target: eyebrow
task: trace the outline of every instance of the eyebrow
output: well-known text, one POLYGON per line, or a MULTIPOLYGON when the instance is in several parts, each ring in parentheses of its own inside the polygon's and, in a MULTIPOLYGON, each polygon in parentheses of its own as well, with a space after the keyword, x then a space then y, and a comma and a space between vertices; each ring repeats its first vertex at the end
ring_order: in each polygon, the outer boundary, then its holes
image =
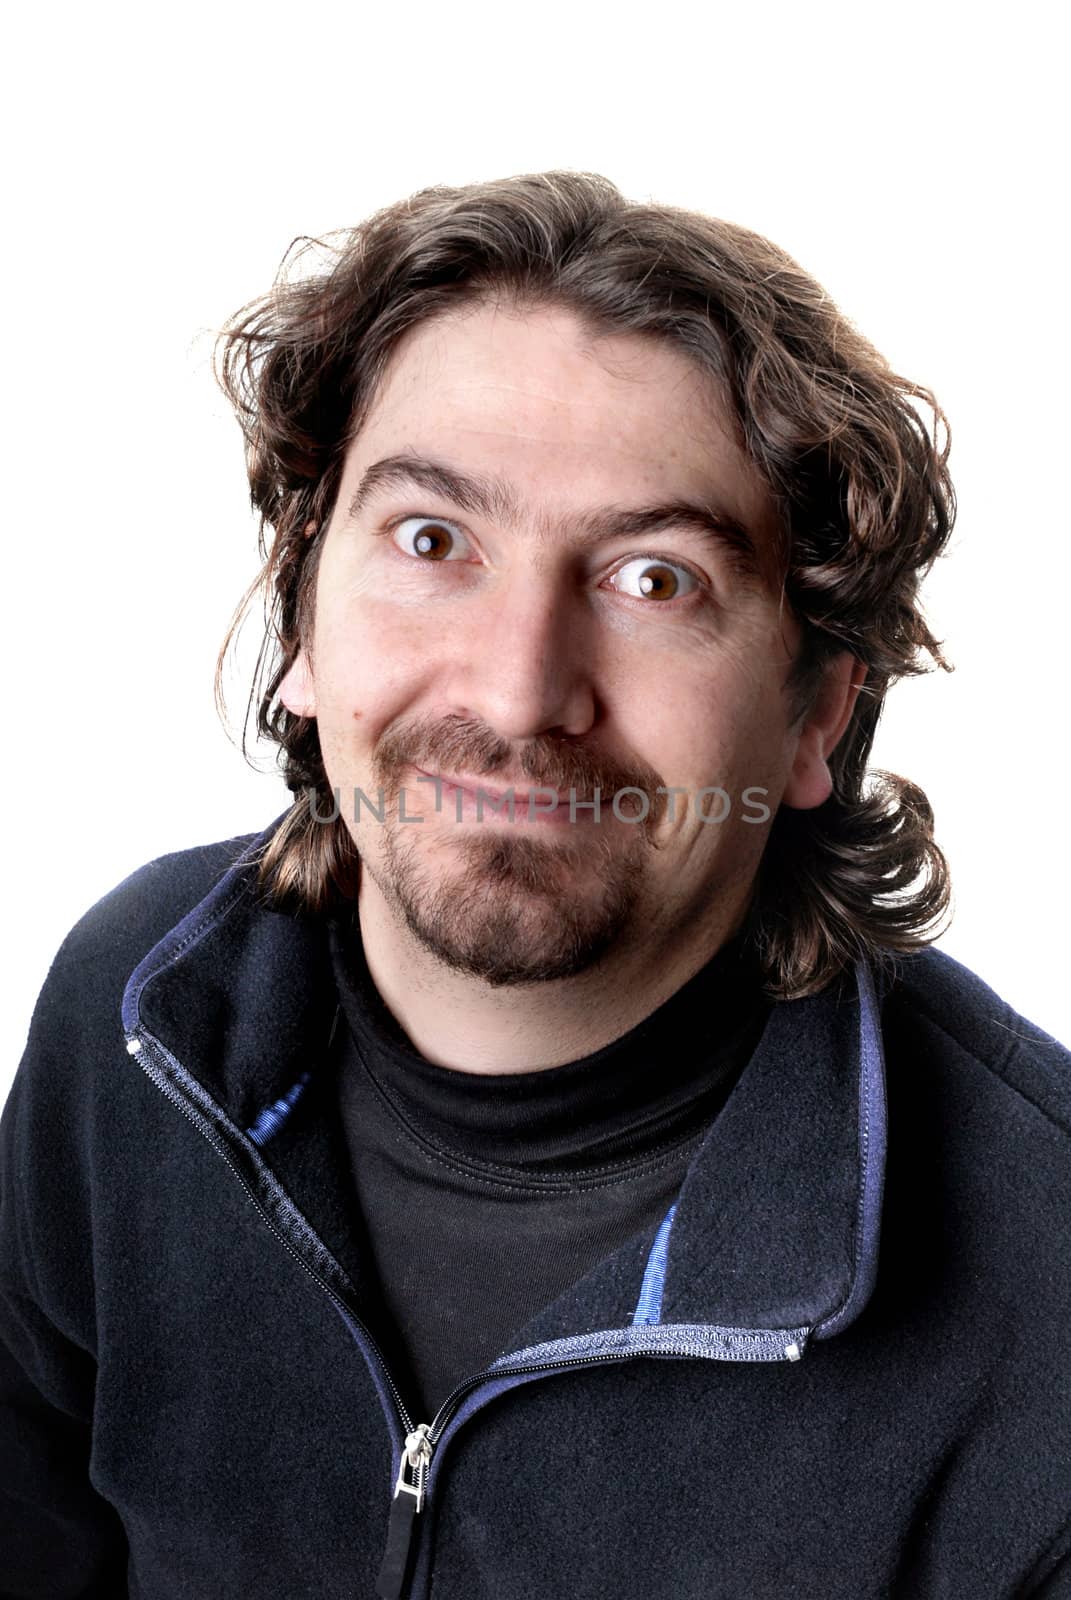
MULTIPOLYGON (((612 538, 638 538, 675 528, 686 528, 716 548, 740 579, 761 586, 763 573, 756 541, 742 523, 711 502, 676 499, 645 507, 610 507, 576 514, 568 520, 579 536, 594 543, 612 538)), ((347 509, 347 521, 354 523, 371 502, 393 488, 420 489, 445 499, 469 513, 513 527, 520 526, 526 515, 513 488, 498 476, 467 473, 447 463, 414 453, 391 455, 371 464, 365 471, 347 509)), ((548 537, 557 520, 545 511, 536 516, 541 537, 548 537)))

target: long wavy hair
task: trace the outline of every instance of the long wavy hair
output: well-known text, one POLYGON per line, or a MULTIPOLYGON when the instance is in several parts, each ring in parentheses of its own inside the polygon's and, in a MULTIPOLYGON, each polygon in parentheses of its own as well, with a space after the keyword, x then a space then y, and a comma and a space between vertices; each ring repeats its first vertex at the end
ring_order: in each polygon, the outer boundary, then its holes
POLYGON ((778 808, 753 887, 744 932, 772 998, 795 998, 819 991, 860 955, 883 967, 937 937, 952 894, 947 863, 934 839, 932 808, 917 784, 866 766, 887 690, 900 677, 950 668, 918 607, 918 586, 948 541, 955 515, 947 421, 929 389, 899 377, 792 258, 766 239, 738 225, 671 206, 629 201, 606 177, 588 172, 548 171, 455 187, 431 186, 376 212, 352 230, 293 241, 270 290, 235 313, 218 335, 212 367, 241 424, 262 568, 234 613, 216 665, 216 704, 226 719, 221 683, 226 654, 251 601, 263 595, 265 628, 242 729, 242 753, 253 708, 258 735, 271 742, 294 801, 259 862, 259 884, 270 904, 313 914, 353 907, 360 859, 342 818, 320 821, 334 810, 314 720, 293 715, 276 694, 301 645, 311 644, 316 573, 348 446, 368 414, 399 336, 415 324, 475 301, 570 308, 593 334, 654 334, 684 352, 723 398, 739 443, 768 485, 778 518, 774 563, 782 594, 803 627, 788 686, 791 719, 800 722, 812 704, 831 656, 847 648, 868 667, 849 725, 829 760, 834 792, 816 809, 778 808), (294 270, 318 250, 316 270, 294 270))

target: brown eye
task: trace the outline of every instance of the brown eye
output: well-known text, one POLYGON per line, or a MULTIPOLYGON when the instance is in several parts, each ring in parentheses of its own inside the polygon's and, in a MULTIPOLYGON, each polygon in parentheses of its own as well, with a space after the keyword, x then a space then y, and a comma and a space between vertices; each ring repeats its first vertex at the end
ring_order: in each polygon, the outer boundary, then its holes
POLYGON ((648 568, 639 578, 639 590, 649 597, 657 599, 671 598, 677 592, 677 582, 672 570, 666 567, 653 566, 648 568))
POLYGON ((684 568, 651 558, 637 558, 626 563, 613 576, 613 587, 634 597, 658 602, 672 599, 695 588, 697 580, 684 568))
POLYGON ((394 541, 404 553, 428 561, 441 561, 460 556, 459 542, 453 530, 447 525, 435 519, 417 516, 404 518, 393 530, 394 541))

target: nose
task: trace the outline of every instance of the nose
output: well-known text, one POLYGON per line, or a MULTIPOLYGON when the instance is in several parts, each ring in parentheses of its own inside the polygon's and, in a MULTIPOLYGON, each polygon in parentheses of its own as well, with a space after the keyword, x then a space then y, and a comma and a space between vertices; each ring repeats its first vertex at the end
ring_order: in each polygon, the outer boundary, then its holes
POLYGON ((552 732, 576 736, 587 732, 595 719, 597 705, 593 676, 593 630, 581 596, 549 572, 538 576, 530 570, 517 571, 477 604, 479 614, 455 658, 457 663, 450 697, 458 711, 482 720, 503 737, 518 740, 552 732))

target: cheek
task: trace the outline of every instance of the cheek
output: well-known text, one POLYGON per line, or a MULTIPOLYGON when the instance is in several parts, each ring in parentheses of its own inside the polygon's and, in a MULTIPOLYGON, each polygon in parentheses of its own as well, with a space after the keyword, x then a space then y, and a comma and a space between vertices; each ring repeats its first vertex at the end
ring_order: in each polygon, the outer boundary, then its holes
POLYGON ((318 615, 316 637, 316 678, 322 721, 328 718, 335 727, 375 728, 415 692, 430 670, 426 628, 421 629, 412 616, 388 604, 374 603, 370 596, 336 592, 318 615))
POLYGON ((648 686, 632 717, 636 740, 643 740, 643 753, 665 776, 665 782, 695 788, 719 784, 727 788, 765 782, 777 766, 783 737, 783 716, 776 679, 756 674, 746 661, 721 660, 714 669, 701 675, 666 677, 648 686))

